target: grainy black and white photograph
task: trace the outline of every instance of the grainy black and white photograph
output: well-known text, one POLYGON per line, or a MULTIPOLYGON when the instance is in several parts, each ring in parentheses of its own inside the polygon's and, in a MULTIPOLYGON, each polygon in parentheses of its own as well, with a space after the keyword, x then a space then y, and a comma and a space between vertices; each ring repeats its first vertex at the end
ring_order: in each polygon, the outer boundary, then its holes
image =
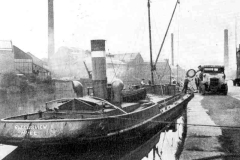
POLYGON ((240 0, 103 0, 0 0, 0 160, 157 160, 240 160, 240 0))

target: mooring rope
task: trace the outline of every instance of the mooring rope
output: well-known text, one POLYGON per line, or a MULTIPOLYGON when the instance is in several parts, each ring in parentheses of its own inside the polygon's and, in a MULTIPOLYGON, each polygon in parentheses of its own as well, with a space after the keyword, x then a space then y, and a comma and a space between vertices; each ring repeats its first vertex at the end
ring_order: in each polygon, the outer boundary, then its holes
MULTIPOLYGON (((240 129, 240 126, 235 126, 219 125, 215 125, 199 124, 193 124, 189 123, 185 124, 186 123, 181 123, 169 121, 161 121, 151 120, 150 122, 156 123, 171 124, 185 125, 190 126, 196 126, 209 127, 220 128, 235 129, 240 129)), ((136 120, 141 120, 139 119, 125 118, 121 118, 121 119, 136 120)))

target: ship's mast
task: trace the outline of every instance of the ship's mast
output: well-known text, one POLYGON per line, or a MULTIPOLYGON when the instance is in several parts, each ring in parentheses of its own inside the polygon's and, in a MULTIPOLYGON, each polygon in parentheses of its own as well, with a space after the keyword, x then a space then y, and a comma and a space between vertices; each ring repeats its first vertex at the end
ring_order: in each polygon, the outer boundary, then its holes
POLYGON ((154 85, 153 69, 153 65, 152 54, 152 48, 151 33, 151 26, 150 11, 150 0, 148 0, 148 14, 149 28, 149 38, 150 52, 150 59, 151 73, 151 77, 152 85, 154 85))

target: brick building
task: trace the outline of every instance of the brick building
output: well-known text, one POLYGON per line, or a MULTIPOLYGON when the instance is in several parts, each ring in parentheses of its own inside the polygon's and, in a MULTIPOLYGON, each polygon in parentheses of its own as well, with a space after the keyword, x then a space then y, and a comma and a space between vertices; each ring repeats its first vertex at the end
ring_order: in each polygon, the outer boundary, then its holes
POLYGON ((14 71, 14 54, 13 50, 12 43, 11 41, 0 41, 0 74, 8 72, 10 72, 14 71))
POLYGON ((44 62, 36 57, 32 54, 31 53, 27 53, 23 51, 19 48, 13 45, 11 41, 0 41, 0 69, 0 73, 8 72, 12 72, 19 73, 27 75, 32 74, 34 74, 41 79, 44 79, 51 75, 51 73, 45 65, 44 67, 44 62))
MULTIPOLYGON (((118 78, 123 80, 124 84, 140 84, 141 80, 145 79, 146 84, 151 78, 151 71, 150 62, 145 62, 142 57, 140 53, 127 53, 123 54, 115 54, 113 58, 118 60, 121 61, 125 62, 124 67, 118 71, 120 71, 121 72, 116 74, 118 78)), ((154 80, 155 84, 169 84, 170 80, 170 67, 167 61, 161 61, 156 64, 156 72, 154 72, 154 80)))
MULTIPOLYGON (((116 78, 123 80, 124 84, 128 85, 129 84, 139 84, 143 78, 147 81, 151 79, 151 75, 150 62, 145 62, 140 53, 132 53, 114 54, 106 53, 106 57, 107 77, 108 83, 110 83, 116 78)), ((52 70, 57 78, 68 79, 85 79, 89 77, 87 70, 91 71, 92 71, 92 67, 91 52, 83 50, 78 48, 68 47, 60 47, 57 52, 53 55, 52 60, 52 70), (85 62, 87 69, 83 63, 85 62)), ((157 63, 156 68, 156 74, 154 73, 155 84, 170 84, 170 79, 171 67, 166 60, 157 63)), ((172 76, 175 74, 172 72, 172 76)), ((180 68, 179 71, 180 74, 180 68)))

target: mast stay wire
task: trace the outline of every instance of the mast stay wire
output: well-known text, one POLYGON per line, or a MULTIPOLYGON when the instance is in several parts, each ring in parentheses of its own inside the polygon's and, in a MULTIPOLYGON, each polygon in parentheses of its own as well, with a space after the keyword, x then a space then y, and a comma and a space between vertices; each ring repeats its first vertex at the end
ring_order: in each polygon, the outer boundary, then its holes
POLYGON ((180 26, 179 27, 179 23, 180 25, 179 20, 180 22, 179 17, 181 16, 179 16, 181 13, 181 5, 179 5, 179 9, 177 13, 177 17, 178 29, 177 31, 178 35, 178 48, 177 59, 176 57, 177 61, 177 65, 179 63, 178 60, 180 53, 179 55, 180 47, 180 39, 179 36, 180 36, 179 32, 180 34, 179 30, 180 26))
MULTIPOLYGON (((117 76, 116 73, 114 65, 112 59, 111 55, 110 57, 112 65, 115 75, 115 78, 117 76)), ((109 54, 110 56, 110 53, 109 54)))
MULTIPOLYGON (((166 69, 168 64, 166 62, 165 68, 164 66, 164 70, 162 74, 163 75, 158 74, 158 73, 155 69, 154 72, 155 70, 155 75, 158 79, 160 84, 161 84, 162 79, 165 75, 166 69)), ((153 25, 155 29, 157 36, 158 37, 160 38, 161 37, 158 31, 156 23, 154 16, 154 14, 151 19, 151 20, 153 23, 153 25)), ((156 68, 156 64, 155 62, 155 66, 156 68)))
POLYGON ((177 0, 176 5, 175 3, 175 7, 172 14, 170 21, 168 25, 167 30, 164 37, 160 48, 155 62, 154 65, 154 70, 156 70, 156 68, 155 67, 161 52, 163 45, 165 41, 165 39, 166 37, 170 26, 175 12, 177 5, 180 3, 179 0, 177 0))
MULTIPOLYGON (((159 27, 157 27, 157 23, 155 19, 160 19, 158 17, 156 18, 156 15, 153 14, 151 15, 151 20, 153 22, 154 30, 152 29, 153 32, 155 31, 156 34, 157 34, 157 37, 159 37, 159 39, 157 41, 160 41, 162 36, 158 31, 159 31, 159 27)), ((155 46, 153 45, 153 46, 155 46)), ((173 18, 174 19, 174 18, 173 18)), ((154 33, 153 33, 154 34, 154 33)), ((164 34, 164 33, 163 33, 164 34)), ((156 56, 156 55, 155 56, 156 56)))

